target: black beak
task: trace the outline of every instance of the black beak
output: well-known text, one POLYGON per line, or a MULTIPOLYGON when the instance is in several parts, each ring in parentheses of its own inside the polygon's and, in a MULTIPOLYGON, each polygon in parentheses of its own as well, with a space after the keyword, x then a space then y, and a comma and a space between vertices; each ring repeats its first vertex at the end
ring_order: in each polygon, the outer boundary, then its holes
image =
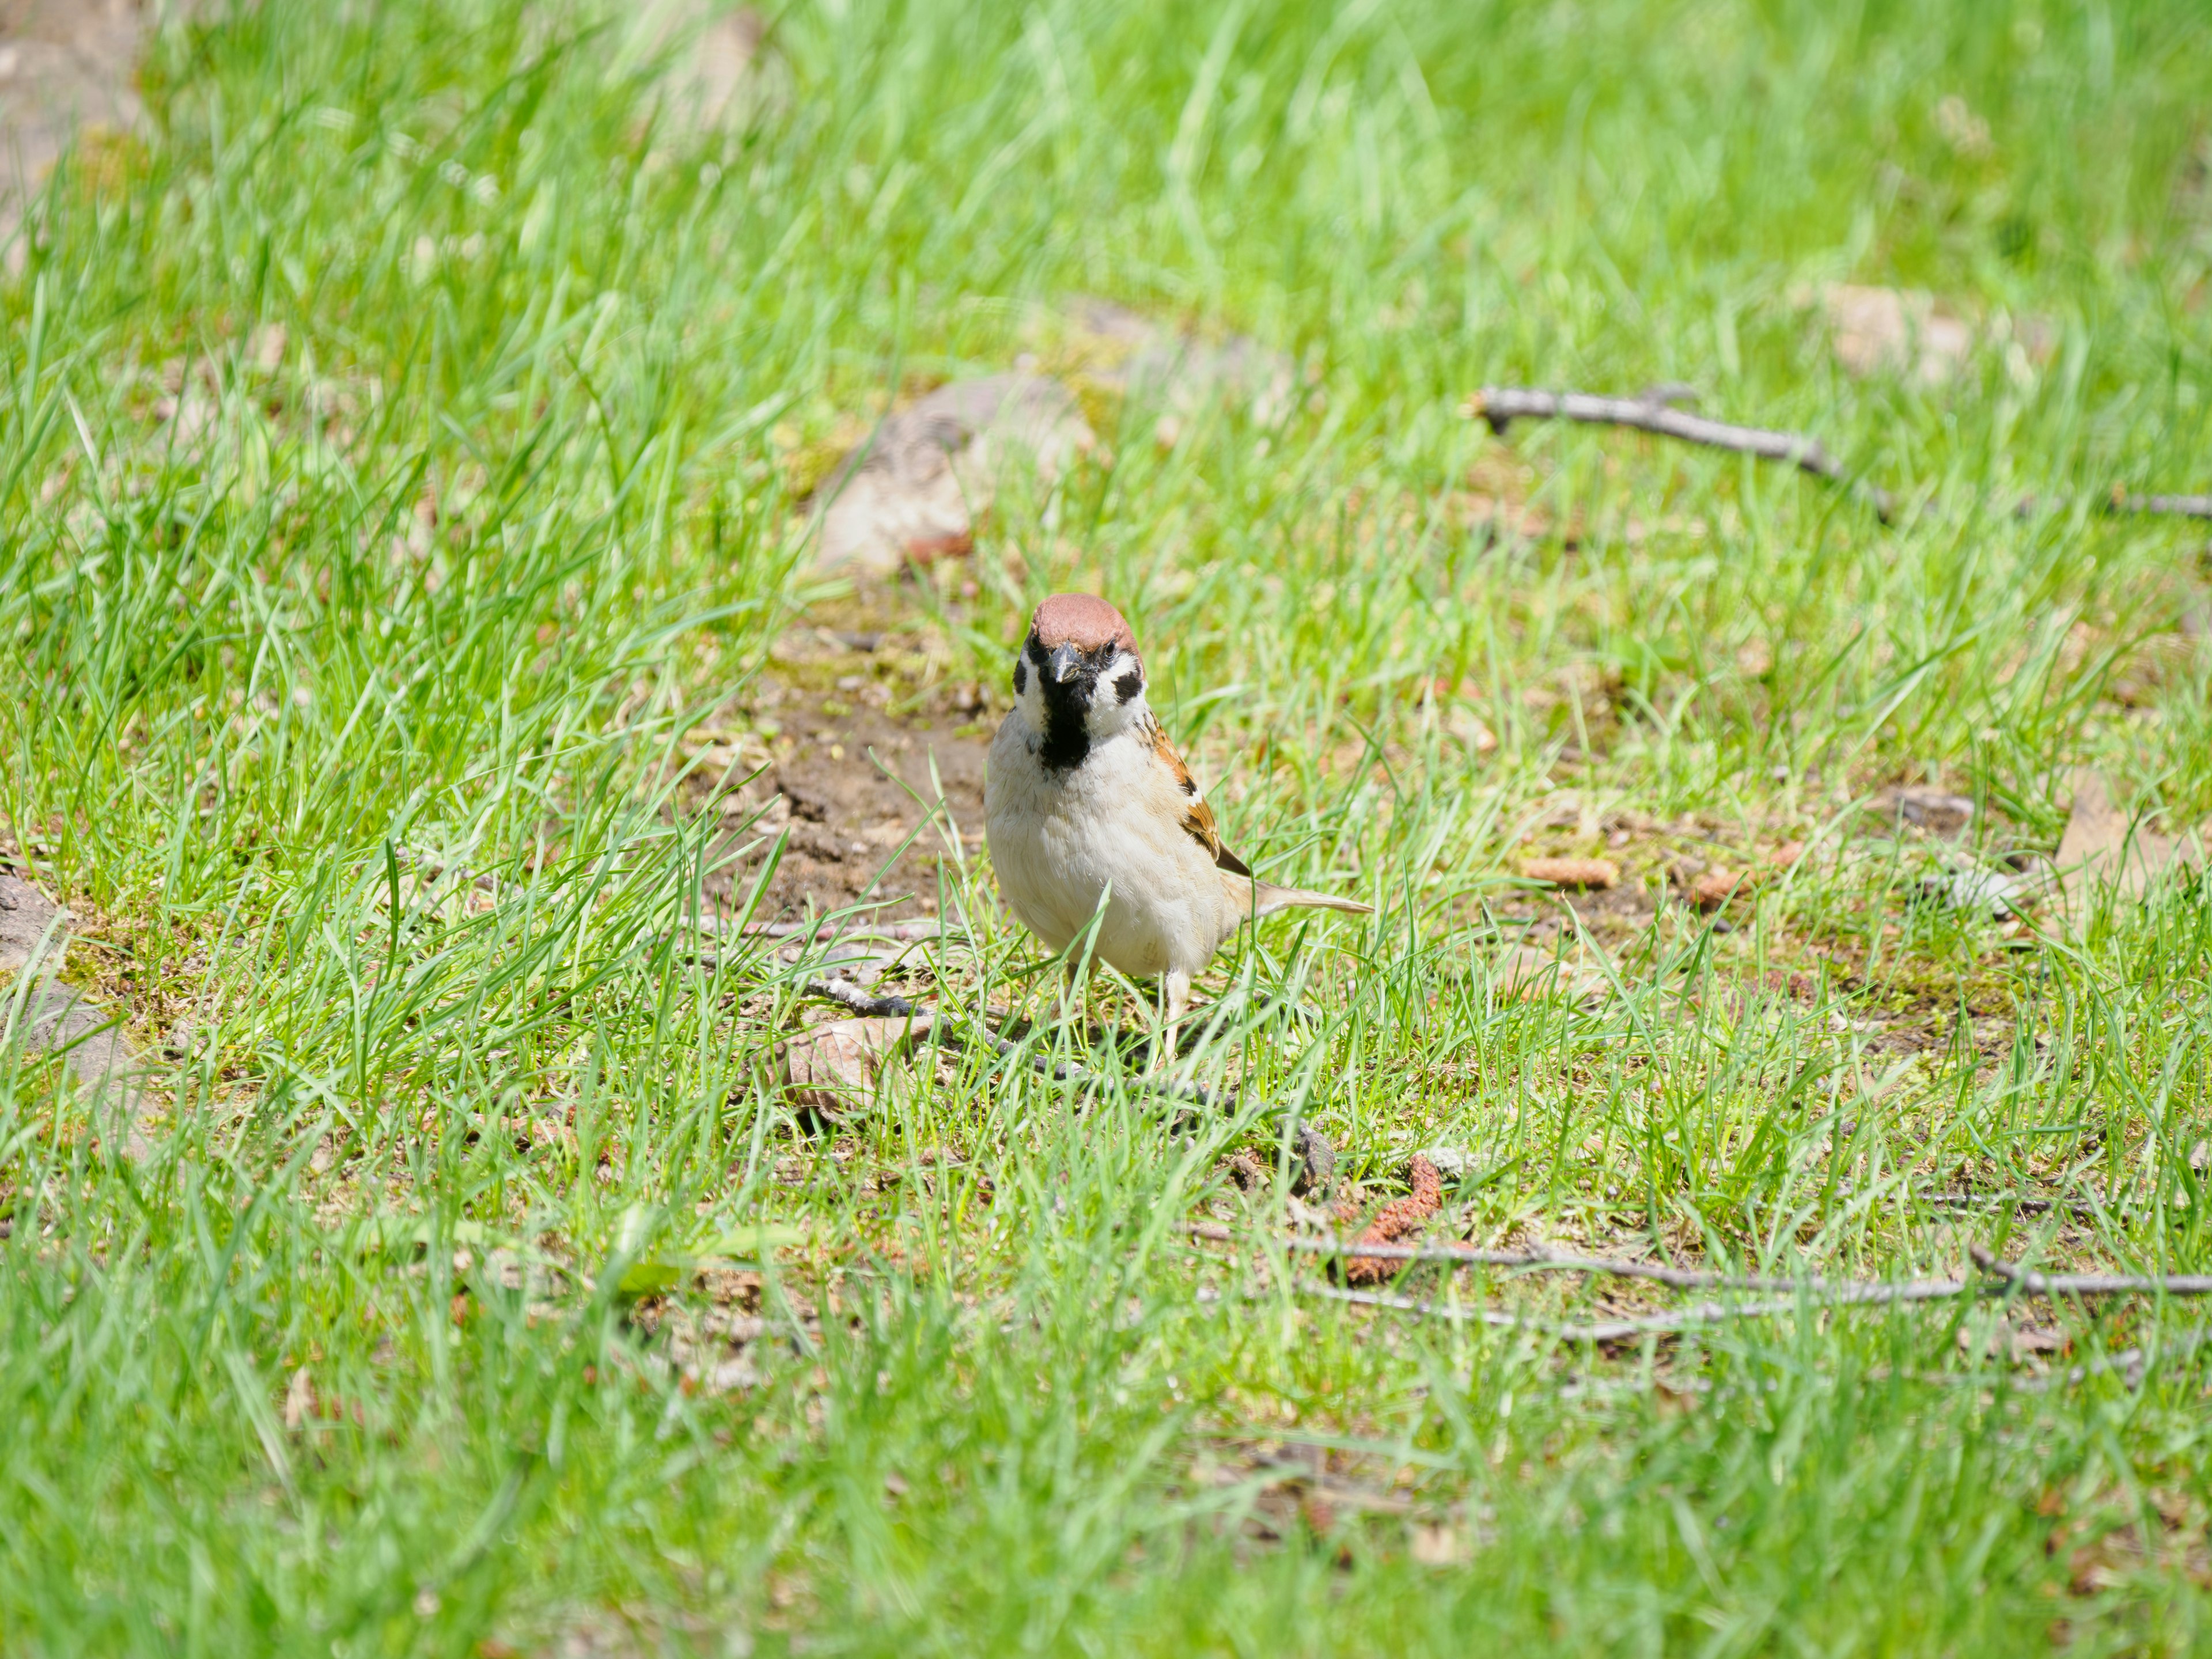
POLYGON ((1047 671, 1054 681, 1064 684, 1076 678, 1083 669, 1083 658, 1072 644, 1063 643, 1052 650, 1048 659, 1047 671))

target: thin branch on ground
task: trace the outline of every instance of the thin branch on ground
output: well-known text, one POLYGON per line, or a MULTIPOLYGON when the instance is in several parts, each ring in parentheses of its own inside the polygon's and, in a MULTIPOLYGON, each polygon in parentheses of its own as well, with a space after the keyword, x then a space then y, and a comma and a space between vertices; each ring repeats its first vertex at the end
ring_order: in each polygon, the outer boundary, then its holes
POLYGON ((933 1018, 935 1012, 906 999, 891 995, 873 995, 850 981, 819 978, 808 981, 805 988, 806 994, 840 1004, 863 1018, 933 1018))
MULTIPOLYGON (((2094 511, 2110 516, 2163 516, 2212 520, 2212 495, 2136 493, 2116 488, 2107 495, 2088 498, 2094 511)), ((2062 513, 2072 505, 2075 498, 2061 495, 2046 497, 2026 496, 2015 506, 2015 515, 2025 518, 2045 513, 2062 513)))
POLYGON ((1677 409, 1656 394, 1623 398, 1578 392, 1554 392, 1528 388, 1495 387, 1480 389, 1462 406, 1464 414, 1486 421, 1493 432, 1502 435, 1513 420, 1522 418, 1557 419, 1630 428, 1702 446, 1791 464, 1809 475, 1841 487, 1868 505, 1885 525, 1894 520, 1897 502, 1886 490, 1850 476, 1819 440, 1806 434, 1736 425, 1707 419, 1677 409))
POLYGON ((1978 1243, 1969 1245, 1969 1254, 1977 1265, 2023 1294, 2051 1297, 2096 1297, 2143 1295, 2184 1297, 2212 1296, 2212 1275, 2154 1276, 2100 1274, 2045 1274, 2002 1260, 1978 1243))
MULTIPOLYGON (((1403 1246, 1370 1242, 1364 1237, 1354 1240, 1279 1236, 1273 1242, 1289 1250, 1376 1261, 1425 1262, 1563 1272, 1645 1279, 1680 1289, 1760 1291, 1793 1291, 1802 1286, 1823 1291, 1837 1282, 1816 1276, 1802 1279, 1735 1275, 1620 1258, 1572 1255, 1538 1249, 1513 1251, 1483 1249, 1467 1244, 1403 1246)), ((1215 1224, 1192 1223, 1186 1225, 1192 1236, 1218 1243, 1237 1242, 1230 1230, 1215 1224)))
POLYGON ((2131 494, 2116 490, 2110 497, 2099 502, 2100 510, 2116 514, 2174 516, 2201 520, 2212 520, 2212 495, 2131 494))
MULTIPOLYGON (((2100 1212, 2095 1206, 2066 1199, 2027 1196, 2013 1193, 1996 1192, 1984 1194, 1953 1192, 1923 1193, 1908 1191, 1906 1195, 1913 1200, 1939 1208, 2012 1207, 2022 1215, 2040 1215, 2060 1211, 2076 1219, 2095 1219, 2100 1212)), ((2107 1209, 2101 1213, 2124 1215, 2126 1211, 2107 1209)))
POLYGON ((1512 1316, 1486 1305, 1472 1308, 1383 1293, 1349 1291, 1308 1280, 1294 1286, 1300 1293, 1456 1321, 1538 1330, 1572 1343, 1605 1343, 1645 1334, 1662 1334, 1724 1321, 1786 1314, 1808 1307, 1888 1305, 1942 1300, 1990 1293, 1999 1288, 1961 1280, 1869 1281, 1830 1286, 1823 1292, 1740 1303, 1704 1303, 1664 1314, 1580 1324, 1559 1323, 1512 1316))
MULTIPOLYGON (((1630 398, 1571 392, 1556 392, 1531 388, 1492 387, 1475 392, 1462 407, 1466 416, 1483 419, 1501 436, 1514 419, 1556 419, 1632 428, 1705 447, 1791 464, 1813 477, 1838 486, 1869 506, 1884 525, 1897 521, 1898 501, 1888 491, 1850 474, 1819 440, 1808 434, 1745 426, 1711 420, 1676 409, 1667 387, 1630 398)), ((2093 510, 2112 516, 2164 516, 2212 520, 2212 494, 2137 493, 2115 487, 2109 494, 2089 498, 2093 510)), ((2017 517, 2065 510, 2075 497, 2023 497, 2013 509, 2017 517)))
POLYGON ((814 924, 752 922, 739 930, 743 936, 815 942, 834 942, 866 939, 902 943, 929 942, 959 936, 939 923, 870 923, 848 927, 832 922, 814 924))
MULTIPOLYGON (((1436 1262, 1451 1266, 1485 1265, 1648 1279, 1673 1288, 1783 1293, 1760 1301, 1704 1304, 1666 1314, 1583 1326, 1557 1326, 1522 1320, 1492 1308, 1480 1310, 1483 1323, 1530 1323, 1572 1340, 1601 1341, 1729 1319, 1790 1312, 1802 1307, 1882 1305, 2012 1294, 2055 1298, 2138 1295, 2186 1297, 2212 1296, 2212 1276, 2045 1275, 2002 1261, 1978 1243, 1969 1247, 1973 1261, 1993 1277, 1988 1279, 1837 1280, 1814 1275, 1799 1279, 1718 1273, 1607 1257, 1569 1256, 1539 1251, 1491 1251, 1466 1247, 1401 1246, 1353 1240, 1278 1237, 1271 1241, 1290 1250, 1369 1261, 1436 1262)), ((1354 1303, 1456 1319, 1478 1316, 1453 1304, 1301 1283, 1299 1291, 1354 1303)), ((1212 1224, 1185 1224, 1188 1233, 1214 1243, 1237 1243, 1231 1230, 1212 1224)))

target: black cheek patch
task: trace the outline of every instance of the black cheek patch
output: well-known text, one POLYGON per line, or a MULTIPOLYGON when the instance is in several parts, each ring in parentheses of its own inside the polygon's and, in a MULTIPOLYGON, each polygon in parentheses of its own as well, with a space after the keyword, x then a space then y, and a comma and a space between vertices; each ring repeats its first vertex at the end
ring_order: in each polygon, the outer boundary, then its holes
POLYGON ((1013 670, 1012 681, 1013 690, 1018 696, 1025 693, 1027 678, 1027 665, 1025 661, 1018 658, 1013 670))
POLYGON ((1132 669, 1117 677, 1114 682, 1119 701, 1127 704, 1142 690, 1143 682, 1140 671, 1132 669))

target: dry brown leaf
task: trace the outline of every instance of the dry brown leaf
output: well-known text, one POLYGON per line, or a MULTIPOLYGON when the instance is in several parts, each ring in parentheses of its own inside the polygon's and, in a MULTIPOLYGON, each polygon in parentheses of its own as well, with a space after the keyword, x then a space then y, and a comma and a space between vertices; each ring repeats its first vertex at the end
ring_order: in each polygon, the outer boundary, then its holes
POLYGON ((2078 923, 2086 920, 2093 896, 2100 887, 2110 887, 2118 897, 2141 899, 2157 879, 2171 871, 2203 867, 2207 842, 2212 840, 2212 822, 2179 836, 2162 836, 2138 824, 2112 803, 2106 780, 2093 768, 2075 771, 2074 802, 2055 861, 2064 910, 2078 923))
POLYGON ((1609 993, 1612 983, 1604 975, 1574 954, 1562 959, 1543 946, 1522 943, 1508 953, 1492 971, 1492 982, 1502 995, 1528 1001, 1555 995, 1582 1002, 1599 1001, 1609 993))
POLYGON ((1066 346, 1086 360, 1086 379, 1104 389, 1120 392, 1133 406, 1161 411, 1156 438, 1170 447, 1188 421, 1217 406, 1242 406, 1260 426, 1278 425, 1290 412, 1297 392, 1296 365, 1285 355, 1242 334, 1209 342, 1104 299, 1078 298, 1058 323, 1066 346))
POLYGON ((1452 737, 1476 755, 1486 755, 1495 750, 1499 744, 1497 736, 1473 709, 1462 704, 1454 707, 1448 718, 1447 727, 1452 737))
POLYGON ((1972 1359, 1990 1358, 2016 1362, 2029 1356, 2064 1352, 2069 1345, 2066 1333, 2055 1328, 2037 1326, 2014 1326, 2001 1322, 1983 1332, 1962 1325, 1955 1339, 1960 1351, 1972 1359))
POLYGON ((924 1018, 854 1018, 831 1022, 799 1032, 777 1049, 778 1066, 787 1097, 793 1105, 835 1119, 867 1107, 884 1061, 929 1031, 933 1021, 924 1018))
POLYGON ((287 1431, 296 1432, 316 1413, 317 1398, 309 1369, 303 1365, 295 1370, 289 1383, 283 1408, 283 1422, 287 1431))
POLYGON ((1556 886, 1587 889, 1607 889, 1619 883, 1620 873, 1619 866, 1608 859, 1595 858, 1546 857, 1524 860, 1521 872, 1525 878, 1549 883, 1556 886))
POLYGON ((1976 811, 1972 799, 1938 788, 1917 787, 1897 789, 1889 799, 1897 818, 1937 836, 1958 837, 1970 827, 1976 811))
POLYGON ((1972 350, 1976 340, 1971 325, 1948 312, 1929 294, 1874 286, 1835 283, 1821 289, 1817 299, 1828 323, 1837 358, 1848 373, 1859 379, 1886 372, 1905 375, 1923 386, 1935 386, 1953 379, 1972 350))
POLYGON ((747 83, 756 74, 768 23, 761 13, 748 5, 729 6, 725 0, 660 0, 639 7, 635 49, 647 57, 667 57, 659 105, 661 115, 677 132, 694 132, 739 125, 748 108, 747 83))
POLYGON ((1030 374, 1008 374, 947 384, 884 420, 866 442, 846 459, 817 494, 822 514, 818 562, 826 568, 849 563, 884 576, 908 562, 921 563, 970 550, 975 520, 988 508, 1001 469, 1017 457, 1027 459, 1042 478, 1054 477, 1097 441, 1066 389, 1055 380, 1030 374))
POLYGON ((265 324, 255 327, 249 338, 248 356, 255 368, 264 375, 274 374, 283 364, 289 344, 289 333, 283 324, 265 324))
POLYGON ((1450 1567, 1464 1565, 1473 1559, 1473 1552, 1467 1540, 1450 1526, 1414 1523, 1409 1530, 1409 1555, 1416 1565, 1435 1567, 1450 1567))

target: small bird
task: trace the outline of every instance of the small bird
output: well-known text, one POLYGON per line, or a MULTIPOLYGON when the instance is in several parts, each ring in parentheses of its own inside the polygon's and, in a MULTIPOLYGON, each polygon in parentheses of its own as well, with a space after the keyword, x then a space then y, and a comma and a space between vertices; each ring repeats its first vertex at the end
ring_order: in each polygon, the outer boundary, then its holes
POLYGON ((1260 880, 1222 841, 1214 816, 1146 703, 1145 672, 1129 624, 1110 604, 1091 595, 1052 596, 1037 607, 1012 674, 1015 702, 991 747, 984 794, 988 842, 1001 888, 1017 916, 1050 951, 1062 951, 1089 927, 1105 899, 1094 945, 1097 956, 1133 978, 1161 978, 1166 1004, 1168 1055, 1173 1056, 1175 1024, 1187 1009, 1192 980, 1243 921, 1296 906, 1370 915, 1370 905, 1260 880))

